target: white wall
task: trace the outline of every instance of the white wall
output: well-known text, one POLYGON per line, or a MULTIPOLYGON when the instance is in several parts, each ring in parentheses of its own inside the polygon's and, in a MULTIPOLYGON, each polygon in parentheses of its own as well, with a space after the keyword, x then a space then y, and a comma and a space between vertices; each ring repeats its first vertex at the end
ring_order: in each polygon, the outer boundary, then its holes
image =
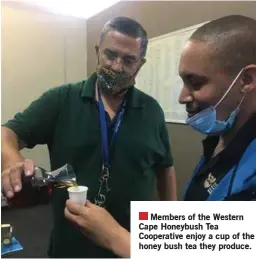
MULTIPOLYGON (((2 4, 2 123, 13 117, 16 112, 21 111, 46 90, 52 87, 60 85, 65 83, 78 81, 86 78, 87 70, 86 21, 84 20, 50 14, 35 10, 13 5, 11 6, 7 4, 2 4)), ((33 159, 38 165, 49 169, 49 161, 48 152, 46 146, 37 147, 32 150, 24 150, 23 154, 27 157, 33 159)))

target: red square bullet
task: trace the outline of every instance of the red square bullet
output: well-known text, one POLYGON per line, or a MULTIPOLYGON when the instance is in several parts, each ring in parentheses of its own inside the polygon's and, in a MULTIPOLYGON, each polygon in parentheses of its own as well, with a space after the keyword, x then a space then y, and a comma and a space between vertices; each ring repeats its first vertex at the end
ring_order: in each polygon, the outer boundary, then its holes
POLYGON ((148 220, 148 212, 139 212, 139 220, 148 220))

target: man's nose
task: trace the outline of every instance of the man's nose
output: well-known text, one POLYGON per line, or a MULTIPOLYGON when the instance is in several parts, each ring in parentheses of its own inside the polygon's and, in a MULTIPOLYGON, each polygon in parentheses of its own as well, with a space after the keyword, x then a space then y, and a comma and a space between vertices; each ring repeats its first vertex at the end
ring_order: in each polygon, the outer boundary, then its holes
POLYGON ((192 97, 191 93, 188 88, 184 87, 183 87, 180 93, 179 99, 179 103, 181 104, 185 104, 189 103, 193 101, 193 97, 192 97))
POLYGON ((111 66, 111 70, 113 70, 115 72, 122 72, 123 70, 123 62, 121 58, 119 57, 117 57, 113 62, 111 66))

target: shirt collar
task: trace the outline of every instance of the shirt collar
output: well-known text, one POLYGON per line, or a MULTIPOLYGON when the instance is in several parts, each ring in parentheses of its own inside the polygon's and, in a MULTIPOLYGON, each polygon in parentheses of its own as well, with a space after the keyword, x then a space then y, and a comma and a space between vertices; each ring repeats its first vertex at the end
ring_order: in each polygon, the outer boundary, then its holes
POLYGON ((95 86, 97 78, 97 74, 95 73, 93 73, 85 82, 81 93, 81 97, 85 98, 94 99, 95 99, 95 86))
MULTIPOLYGON (((256 114, 253 114, 249 119, 242 127, 228 145, 220 154, 227 154, 227 153, 231 156, 237 156, 237 154, 243 153, 246 148, 250 143, 252 140, 256 138, 256 114)), ((209 136, 203 140, 204 156, 209 159, 212 155, 213 152, 217 145, 219 140, 219 136, 209 136)))

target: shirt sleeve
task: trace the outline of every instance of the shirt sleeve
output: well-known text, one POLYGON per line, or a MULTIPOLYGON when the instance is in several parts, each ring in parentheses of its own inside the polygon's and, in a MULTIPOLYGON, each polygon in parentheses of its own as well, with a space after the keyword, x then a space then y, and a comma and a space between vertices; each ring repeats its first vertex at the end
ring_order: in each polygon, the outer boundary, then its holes
POLYGON ((63 87, 56 87, 52 88, 41 95, 38 99, 34 101, 22 112, 17 113, 14 118, 10 120, 6 123, 2 125, 10 129, 18 136, 19 140, 25 142, 27 148, 32 148, 38 144, 48 144, 51 138, 55 127, 55 123, 60 109, 60 105, 63 98, 63 87))

